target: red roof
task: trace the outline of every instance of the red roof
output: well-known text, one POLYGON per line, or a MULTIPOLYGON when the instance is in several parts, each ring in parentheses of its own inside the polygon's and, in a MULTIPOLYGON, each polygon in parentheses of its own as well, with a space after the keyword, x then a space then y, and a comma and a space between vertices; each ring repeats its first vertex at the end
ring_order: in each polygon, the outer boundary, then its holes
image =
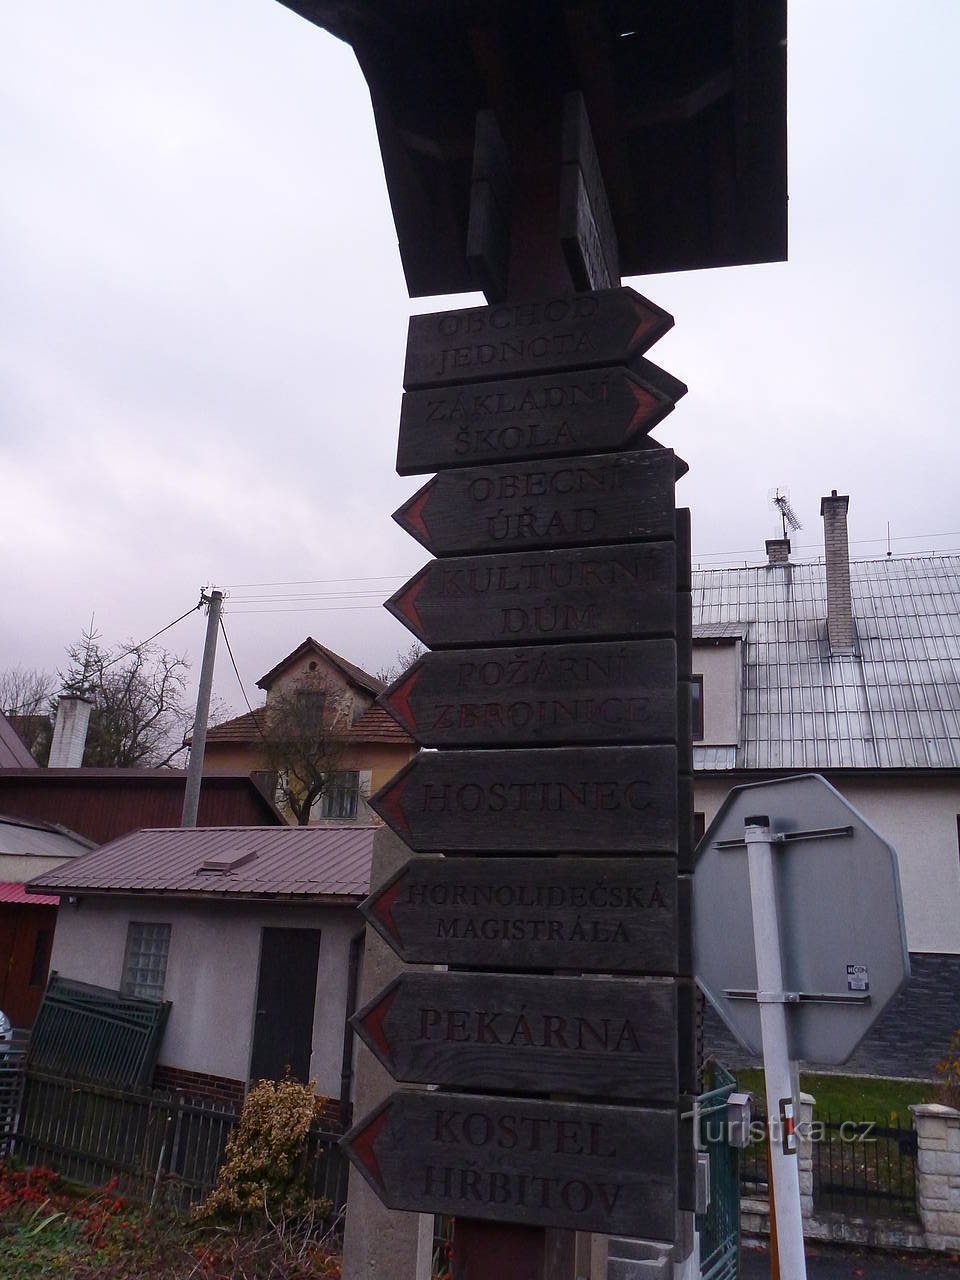
MULTIPOLYGON (((381 708, 375 704, 366 709, 343 736, 348 740, 375 743, 393 743, 414 744, 412 737, 381 708)), ((208 730, 206 743, 247 743, 256 742, 260 736, 258 721, 265 726, 266 708, 259 708, 224 722, 208 730)))
POLYGON ((8 882, 0 882, 0 903, 5 904, 30 905, 47 905, 58 906, 60 901, 58 896, 35 894, 26 895, 24 884, 8 882))
POLYGON ((356 899, 368 894, 373 840, 377 827, 352 826, 154 829, 131 833, 38 876, 29 884, 42 890, 76 893, 110 893, 212 895, 216 896, 356 899))
POLYGON ((300 645, 257 681, 257 686, 267 691, 278 677, 291 666, 310 653, 318 653, 342 672, 351 683, 375 695, 380 693, 385 687, 384 683, 364 670, 335 653, 308 636, 300 645))

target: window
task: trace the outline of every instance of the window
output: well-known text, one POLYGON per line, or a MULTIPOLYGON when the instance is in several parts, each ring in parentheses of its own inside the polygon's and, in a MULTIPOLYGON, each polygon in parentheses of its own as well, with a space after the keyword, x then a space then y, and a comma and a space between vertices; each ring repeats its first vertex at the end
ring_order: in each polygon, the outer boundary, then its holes
POLYGON ((692 737, 694 741, 702 740, 704 736, 703 679, 703 675, 693 675, 691 682, 691 698, 692 702, 691 715, 692 737))
POLYGON ((347 771, 331 775, 321 800, 319 818, 324 819, 356 819, 357 813, 360 777, 358 771, 347 771))
POLYGON ((169 923, 151 923, 131 921, 128 928, 123 977, 121 989, 124 994, 141 997, 162 998, 168 957, 171 928, 169 923))

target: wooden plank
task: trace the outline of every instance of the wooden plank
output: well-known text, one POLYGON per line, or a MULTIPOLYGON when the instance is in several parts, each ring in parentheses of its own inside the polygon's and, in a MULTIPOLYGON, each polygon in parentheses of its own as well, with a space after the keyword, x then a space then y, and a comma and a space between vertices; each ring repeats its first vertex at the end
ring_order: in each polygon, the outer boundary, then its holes
POLYGON ((483 973, 417 972, 401 974, 351 1018, 352 1025, 389 1074, 398 1081, 514 1093, 555 1092, 577 1096, 675 1104, 678 1094, 678 994, 674 980, 646 978, 599 978, 483 973))
POLYGON ((682 679, 690 679, 692 675, 692 593, 688 591, 679 591, 676 598, 676 630, 678 677, 682 679))
MULTIPOLYGON (((678 968, 678 914, 682 913, 674 858, 583 858, 432 857, 412 859, 359 906, 365 918, 405 962, 519 970, 564 968, 582 971, 689 974, 689 968, 678 968)), ((686 879, 682 918, 687 930, 690 922, 690 883, 686 879)))
POLYGON ((433 560, 387 601, 386 607, 430 648, 551 641, 672 636, 675 630, 678 604, 675 588, 674 543, 666 542, 433 560))
POLYGON ((434 477, 395 512, 393 518, 434 555, 507 551, 672 539, 676 530, 674 496, 676 461, 672 451, 663 447, 649 450, 580 456, 571 459, 501 463, 488 467, 448 470, 434 477))
POLYGON ((675 537, 677 548, 677 590, 682 591, 692 591, 691 544, 691 514, 689 508, 678 508, 676 512, 675 537))
POLYGON ((690 874, 680 874, 677 879, 676 885, 677 903, 677 972, 684 977, 694 977, 693 946, 693 928, 692 905, 693 882, 690 874))
POLYGON ((489 302, 500 301, 506 295, 510 241, 511 187, 510 157, 494 112, 486 108, 476 114, 473 170, 472 174, 466 252, 466 260, 472 275, 489 302))
POLYGON ((583 95, 578 92, 564 94, 561 153, 561 184, 559 218, 560 239, 575 288, 579 290, 609 288, 620 283, 619 258, 617 238, 583 95))
POLYGON ((675 1228, 678 1118, 676 1109, 607 1106, 407 1090, 396 1092, 345 1135, 341 1145, 364 1178, 389 1208, 641 1237, 672 1242, 675 1228))
POLYGON ((402 399, 397 464, 399 474, 414 474, 452 467, 606 451, 629 447, 673 410, 676 401, 648 379, 619 367, 405 392, 402 399))
POLYGON ((532 301, 503 303, 492 306, 416 315, 410 318, 403 387, 407 390, 456 383, 621 364, 641 355, 673 326, 672 316, 630 288, 618 288, 532 301))
POLYGON ((692 873, 694 869, 694 854, 696 843, 694 836, 694 823, 693 819, 694 807, 693 782, 691 774, 679 773, 677 777, 678 810, 677 814, 678 828, 678 868, 681 873, 692 873))
POLYGON ((678 693, 674 640, 659 640, 442 651, 425 654, 377 699, 381 705, 423 746, 557 745, 674 742, 678 729, 678 693))
POLYGON ((688 773, 692 772, 692 713, 693 683, 689 680, 679 680, 677 687, 677 699, 676 703, 678 724, 677 733, 678 768, 681 772, 688 773))
POLYGON ((369 801, 371 807, 414 851, 465 852, 565 853, 586 852, 674 853, 677 847, 676 750, 671 746, 621 746, 471 751, 424 752, 415 757, 369 801))

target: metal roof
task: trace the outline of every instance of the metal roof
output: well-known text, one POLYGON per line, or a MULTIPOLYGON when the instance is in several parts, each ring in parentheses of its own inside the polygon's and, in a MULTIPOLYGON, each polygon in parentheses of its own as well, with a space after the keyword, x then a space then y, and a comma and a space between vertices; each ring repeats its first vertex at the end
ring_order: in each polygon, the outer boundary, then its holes
POLYGON ((60 901, 59 896, 33 894, 27 895, 23 884, 14 882, 0 882, 0 904, 8 905, 49 906, 58 906, 60 901))
POLYGON ((745 628, 741 656, 740 740, 736 749, 697 747, 694 766, 701 769, 862 768, 952 768, 960 766, 960 556, 942 555, 851 561, 850 568, 856 649, 853 655, 831 655, 827 637, 825 564, 820 563, 695 571, 693 583, 694 624, 702 636, 730 623, 745 628))
POLYGON ((54 857, 61 859, 76 858, 94 847, 94 842, 54 824, 0 814, 0 854, 54 857))
POLYGON ((30 881, 30 889, 77 893, 117 892, 255 897, 362 897, 369 892, 372 845, 376 827, 329 827, 149 829, 131 833, 30 881))

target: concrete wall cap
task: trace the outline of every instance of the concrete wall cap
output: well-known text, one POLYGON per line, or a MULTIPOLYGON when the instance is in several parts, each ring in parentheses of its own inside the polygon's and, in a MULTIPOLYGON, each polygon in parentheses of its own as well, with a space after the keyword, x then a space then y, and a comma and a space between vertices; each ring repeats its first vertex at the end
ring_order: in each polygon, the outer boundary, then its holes
POLYGON ((910 1104, 909 1109, 915 1117, 936 1117, 946 1119, 960 1119, 960 1110, 938 1103, 924 1103, 922 1104, 910 1104))

